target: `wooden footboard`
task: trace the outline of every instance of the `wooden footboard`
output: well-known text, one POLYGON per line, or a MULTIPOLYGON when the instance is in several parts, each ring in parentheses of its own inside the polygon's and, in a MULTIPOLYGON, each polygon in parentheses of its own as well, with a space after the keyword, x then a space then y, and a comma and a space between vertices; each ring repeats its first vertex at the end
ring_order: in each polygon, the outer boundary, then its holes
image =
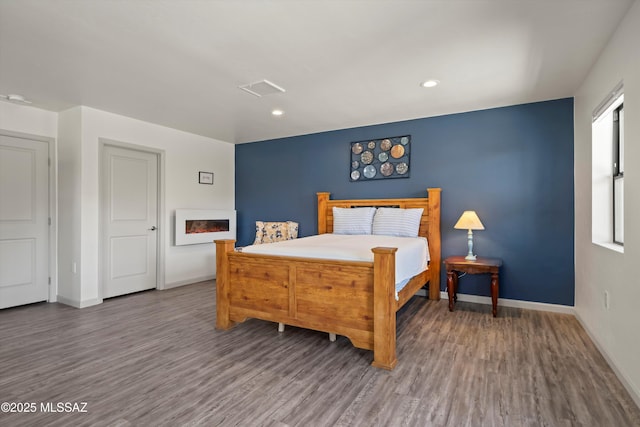
POLYGON ((374 263, 324 260, 251 254, 233 251, 234 240, 216 240, 217 274, 216 286, 217 304, 216 328, 228 329, 236 322, 242 322, 248 318, 255 318, 347 336, 356 347, 374 351, 374 366, 392 370, 397 362, 395 348, 396 329, 395 324, 395 248, 374 248, 374 263))
POLYGON ((333 228, 332 207, 382 206, 406 208, 423 207, 419 235, 428 238, 431 261, 428 270, 412 278, 395 300, 395 248, 373 247, 374 262, 358 262, 288 257, 236 252, 234 248, 235 240, 216 240, 217 277, 216 282, 217 307, 216 328, 227 329, 249 317, 347 336, 356 347, 374 351, 373 366, 391 370, 396 364, 396 313, 420 288, 429 282, 429 299, 440 300, 440 189, 428 189, 429 198, 346 200, 330 200, 329 193, 318 193, 318 234, 331 232, 333 228))

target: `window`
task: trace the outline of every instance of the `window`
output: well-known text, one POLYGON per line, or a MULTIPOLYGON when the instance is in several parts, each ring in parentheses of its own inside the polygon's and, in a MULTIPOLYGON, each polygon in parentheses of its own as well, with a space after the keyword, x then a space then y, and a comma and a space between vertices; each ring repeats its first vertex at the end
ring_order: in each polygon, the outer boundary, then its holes
POLYGON ((592 242, 622 252, 624 243, 624 103, 623 84, 619 83, 598 106, 593 112, 592 133, 592 242))
POLYGON ((624 113, 623 104, 622 104, 614 110, 613 115, 613 210, 613 243, 624 245, 624 213, 623 211, 624 201, 624 113))

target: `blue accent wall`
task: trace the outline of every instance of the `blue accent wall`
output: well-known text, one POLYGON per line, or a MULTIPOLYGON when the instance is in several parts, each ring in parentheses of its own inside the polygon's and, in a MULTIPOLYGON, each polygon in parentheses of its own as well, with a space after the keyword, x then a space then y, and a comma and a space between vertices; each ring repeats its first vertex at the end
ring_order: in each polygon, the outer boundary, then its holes
MULTIPOLYGON (((255 235, 254 224, 256 220, 276 221, 291 220, 299 222, 301 237, 317 233, 316 191, 329 191, 334 198, 426 197, 426 187, 442 187, 442 257, 467 253, 467 232, 452 228, 464 210, 476 210, 486 230, 474 232, 474 252, 481 256, 502 258, 500 298, 566 305, 574 305, 574 217, 573 98, 557 100, 327 132, 238 145, 235 152, 236 190, 236 208, 238 212, 238 245, 251 244, 255 235), (410 178, 353 182, 349 180, 350 142, 411 134, 410 178)), ((483 274, 460 278, 459 293, 489 296, 489 278, 483 274)), ((443 271, 441 289, 446 289, 446 276, 443 271)))

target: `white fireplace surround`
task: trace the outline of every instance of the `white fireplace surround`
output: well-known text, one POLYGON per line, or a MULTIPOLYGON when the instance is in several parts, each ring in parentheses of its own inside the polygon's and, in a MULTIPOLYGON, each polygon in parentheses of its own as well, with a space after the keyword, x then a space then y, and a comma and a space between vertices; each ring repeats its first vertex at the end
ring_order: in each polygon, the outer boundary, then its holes
POLYGON ((217 239, 236 239, 236 210, 207 210, 185 209, 176 209, 175 214, 175 245, 185 245, 211 243, 217 239), (198 232, 187 233, 187 221, 207 221, 211 222, 213 221, 220 222, 226 226, 228 220, 228 231, 198 232))

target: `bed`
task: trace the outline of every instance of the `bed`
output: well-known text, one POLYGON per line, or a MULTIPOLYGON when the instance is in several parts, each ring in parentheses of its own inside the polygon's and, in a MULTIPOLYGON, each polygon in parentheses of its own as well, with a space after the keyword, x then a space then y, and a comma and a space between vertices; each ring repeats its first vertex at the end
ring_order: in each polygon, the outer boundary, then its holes
POLYGON ((332 200, 327 192, 317 193, 318 234, 332 233, 333 229, 333 208, 376 207, 423 208, 418 235, 427 238, 430 256, 428 269, 412 277, 397 294, 395 284, 396 257, 397 247, 372 247, 373 262, 351 261, 258 254, 235 251, 235 240, 216 240, 216 328, 225 330, 249 318, 254 318, 346 336, 355 347, 373 351, 373 366, 390 370, 397 364, 396 347, 396 312, 420 289, 427 283, 429 299, 440 300, 441 239, 440 234, 440 188, 429 188, 427 198, 332 200))

